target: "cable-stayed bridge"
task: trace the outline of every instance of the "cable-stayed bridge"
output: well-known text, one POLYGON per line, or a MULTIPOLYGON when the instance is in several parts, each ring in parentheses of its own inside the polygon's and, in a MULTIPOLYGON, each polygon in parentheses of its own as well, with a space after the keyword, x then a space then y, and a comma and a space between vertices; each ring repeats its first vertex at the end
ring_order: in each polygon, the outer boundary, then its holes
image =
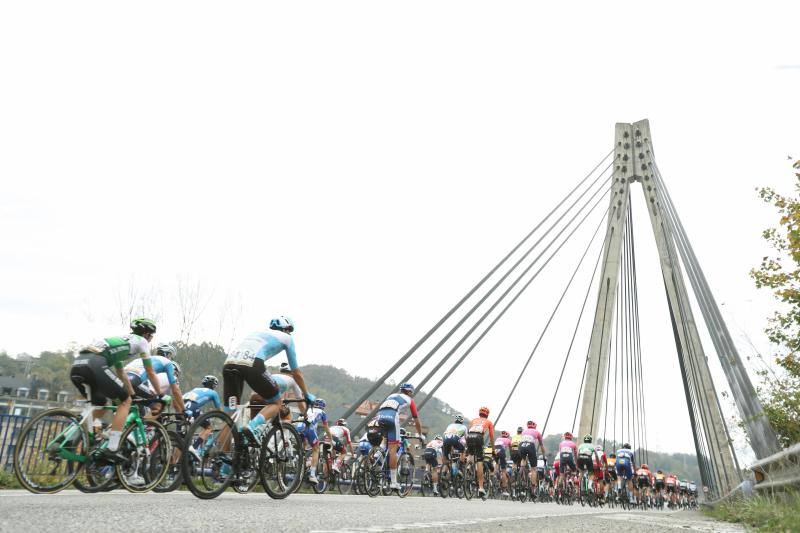
MULTIPOLYGON (((351 416, 359 405, 372 398, 379 384, 391 379, 400 382, 411 381, 426 395, 419 404, 420 409, 450 379, 458 380, 458 369, 522 295, 526 293, 570 241, 588 233, 590 237, 582 253, 574 258, 574 267, 564 273, 564 287, 495 416, 495 422, 500 420, 532 363, 557 313, 574 314, 575 326, 570 337, 543 429, 547 428, 561 386, 570 357, 584 357, 583 373, 579 390, 571 392, 576 401, 572 427, 580 435, 591 433, 608 444, 628 441, 647 462, 648 434, 643 372, 654 354, 642 353, 639 288, 634 223, 647 224, 635 218, 630 196, 642 192, 658 257, 678 365, 703 485, 708 487, 712 497, 726 494, 742 480, 741 469, 708 362, 708 356, 717 358, 756 457, 765 458, 781 450, 778 441, 763 412, 753 386, 710 289, 657 164, 648 120, 616 124, 613 147, 510 251, 399 358, 378 380, 355 401, 345 416, 351 416), (566 296, 581 272, 592 272, 579 309, 561 309, 566 296), (579 334, 584 320, 592 323, 588 337, 579 334), (704 328, 712 343, 704 347, 700 328, 704 328)), ((373 415, 374 411, 355 428, 358 433, 373 415)))

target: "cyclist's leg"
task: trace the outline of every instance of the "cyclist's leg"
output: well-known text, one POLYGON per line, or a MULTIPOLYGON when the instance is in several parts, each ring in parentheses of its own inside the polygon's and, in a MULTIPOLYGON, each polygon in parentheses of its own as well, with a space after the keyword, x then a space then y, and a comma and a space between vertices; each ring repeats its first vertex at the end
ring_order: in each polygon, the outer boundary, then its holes
POLYGON ((96 355, 89 360, 89 366, 93 373, 95 386, 91 394, 96 395, 95 390, 103 396, 120 402, 114 415, 109 433, 108 451, 117 452, 124 424, 132 404, 130 396, 122 381, 108 365, 102 356, 96 355))
POLYGON ((280 393, 280 389, 278 385, 266 369, 262 359, 255 359, 252 369, 245 373, 245 379, 248 385, 259 395, 265 399, 265 405, 256 416, 252 418, 249 424, 250 429, 253 430, 276 416, 280 409, 281 402, 280 393))

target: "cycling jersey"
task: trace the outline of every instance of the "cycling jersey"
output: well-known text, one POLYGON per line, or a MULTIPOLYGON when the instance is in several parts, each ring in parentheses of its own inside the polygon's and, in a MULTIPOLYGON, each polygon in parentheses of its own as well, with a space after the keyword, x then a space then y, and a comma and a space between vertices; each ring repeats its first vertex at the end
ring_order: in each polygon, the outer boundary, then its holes
POLYGON ((633 478, 633 471, 634 455, 633 451, 625 448, 616 451, 616 470, 617 474, 622 476, 627 480, 633 478))
POLYGON ((560 468, 562 472, 567 472, 569 468, 576 471, 577 467, 576 457, 577 455, 577 446, 575 442, 571 440, 564 440, 559 445, 559 450, 560 468))
POLYGON ((463 437, 466 433, 467 429, 465 425, 461 424, 451 423, 445 428, 444 435, 445 439, 454 437, 458 438, 463 437))
POLYGON ((433 467, 437 467, 440 465, 443 446, 443 441, 435 439, 427 443, 427 444, 423 454, 426 463, 433 467))
POLYGON ((319 441, 316 429, 319 424, 327 424, 327 415, 324 410, 314 407, 310 407, 306 413, 306 415, 308 422, 299 422, 295 424, 297 431, 301 434, 308 444, 310 446, 315 446, 319 441))
POLYGON ((247 366, 252 366, 256 358, 265 361, 285 350, 290 369, 294 370, 298 368, 296 352, 293 338, 287 333, 276 330, 269 330, 249 334, 227 357, 224 364, 233 364, 247 366))
MULTIPOLYGON (((159 355, 150 357, 152 369, 156 375, 165 374, 167 378, 167 383, 170 385, 177 383, 177 378, 175 374, 175 365, 169 358, 159 355)), ((125 372, 131 375, 138 376, 142 383, 147 382, 148 378, 143 359, 138 359, 131 362, 124 367, 125 372)))
POLYGON ((186 393, 183 396, 184 403, 192 402, 199 407, 202 407, 211 401, 216 409, 222 408, 221 400, 217 391, 206 387, 197 387, 186 393))
POLYGON ((285 394, 292 391, 294 398, 302 398, 302 390, 293 377, 286 374, 271 374, 272 378, 277 385, 279 390, 277 394, 271 398, 264 400, 268 403, 272 403, 276 402, 285 394))
POLYGON ((463 424, 450 423, 445 430, 443 442, 443 454, 449 457, 453 449, 459 452, 463 452, 465 450, 464 439, 464 435, 466 435, 467 427, 463 424))
POLYGON ((494 427, 492 423, 488 418, 479 417, 472 420, 469 424, 466 441, 468 453, 475 455, 477 457, 481 456, 483 448, 487 438, 491 440, 494 436, 494 427))
POLYGON ((144 338, 138 335, 132 333, 124 336, 105 338, 93 344, 82 349, 80 354, 89 353, 93 353, 101 355, 106 361, 109 366, 113 366, 117 368, 122 368, 124 360, 140 355, 143 360, 150 359, 150 347, 148 341, 144 338))
POLYGON ((468 433, 477 433, 482 434, 489 433, 493 433, 494 427, 492 423, 488 418, 479 417, 472 420, 469 426, 468 433))
POLYGON ((530 443, 537 442, 541 443, 542 441, 541 433, 537 430, 532 428, 525 428, 520 436, 520 444, 525 443, 530 443))
POLYGON ((394 444, 399 443, 400 429, 400 414, 406 410, 409 410, 413 418, 417 418, 418 414, 416 406, 413 399, 409 396, 403 393, 393 393, 386 398, 379 408, 378 415, 378 423, 381 429, 386 435, 389 443, 394 444))
POLYGON ((495 438, 494 447, 497 448, 507 449, 509 448, 511 444, 511 440, 509 438, 505 437, 500 437, 496 439, 495 438))
POLYGON ((343 426, 336 425, 329 428, 330 431, 333 438, 341 441, 346 444, 350 444, 351 442, 350 433, 348 428, 343 426))
POLYGON ((522 434, 515 434, 515 435, 511 437, 511 448, 514 449, 518 447, 520 443, 522 438, 522 434))
POLYGON ((677 483, 677 477, 673 475, 667 475, 665 481, 668 486, 675 486, 677 483))
POLYGON ((595 449, 593 444, 589 443, 583 443, 577 448, 578 452, 578 455, 586 457, 591 458, 594 454, 595 449))

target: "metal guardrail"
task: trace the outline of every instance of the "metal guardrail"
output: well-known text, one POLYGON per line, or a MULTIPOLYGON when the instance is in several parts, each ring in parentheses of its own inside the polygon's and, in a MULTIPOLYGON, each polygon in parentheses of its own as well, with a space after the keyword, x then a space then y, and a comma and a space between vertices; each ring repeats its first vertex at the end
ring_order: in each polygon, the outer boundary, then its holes
POLYGON ((12 469, 12 460, 16 438, 17 435, 30 418, 26 416, 12 415, 5 415, 0 415, 0 468, 9 471, 12 469))
POLYGON ((770 490, 774 491, 783 490, 792 486, 800 487, 800 442, 784 450, 764 459, 757 461, 748 468, 755 475, 755 483, 754 488, 759 491, 770 490))

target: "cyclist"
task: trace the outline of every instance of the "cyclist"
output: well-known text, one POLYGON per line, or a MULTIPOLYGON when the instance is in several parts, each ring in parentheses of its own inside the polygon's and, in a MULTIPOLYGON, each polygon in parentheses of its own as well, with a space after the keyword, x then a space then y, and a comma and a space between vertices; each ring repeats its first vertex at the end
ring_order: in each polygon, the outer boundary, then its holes
POLYGON ((430 468, 433 493, 435 496, 439 495, 438 485, 439 475, 439 471, 443 463, 442 459, 443 435, 437 434, 426 446, 423 457, 426 463, 430 468))
POLYGON ((135 397, 153 400, 157 395, 170 393, 174 399, 178 412, 184 412, 184 406, 178 378, 180 371, 179 365, 166 356, 158 353, 163 353, 170 348, 175 349, 170 345, 163 344, 158 347, 156 355, 150 357, 151 367, 156 376, 154 380, 149 378, 147 370, 142 359, 134 360, 124 367, 135 393, 135 397))
POLYGON ((651 487, 653 486, 653 476, 647 464, 642 464, 636 472, 637 482, 635 487, 639 489, 639 493, 637 496, 637 502, 643 500, 649 496, 650 496, 651 487), (639 495, 641 493, 641 500, 639 495))
POLYGON ((678 489, 677 491, 678 483, 678 477, 673 473, 671 473, 666 476, 665 481, 665 485, 666 493, 669 499, 670 507, 672 507, 676 504, 678 489))
POLYGON ((464 417, 459 414, 454 417, 453 422, 446 427, 444 434, 443 455, 445 463, 449 465, 449 458, 453 449, 457 450, 461 455, 461 462, 465 460, 464 454, 465 450, 464 438, 468 429, 464 424, 464 417))
POLYGON ((559 446, 559 484, 564 481, 568 473, 577 471, 576 459, 577 451, 577 445, 573 440, 573 436, 571 432, 565 432, 563 435, 563 439, 559 446))
POLYGON ((485 498, 486 494, 484 487, 484 476, 482 456, 487 437, 490 443, 494 441, 494 427, 492 422, 488 420, 489 411, 488 407, 481 407, 479 410, 479 416, 470 422, 466 440, 467 453, 475 457, 478 486, 478 491, 481 498, 485 498))
POLYGON ((612 452, 613 453, 609 454, 606 460, 605 476, 606 486, 605 484, 606 499, 609 498, 612 486, 617 480, 616 465, 616 454, 612 452))
MULTIPOLYGON (((212 375, 207 375, 202 378, 200 387, 197 387, 183 395, 184 412, 189 420, 196 419, 200 414, 202 407, 209 403, 213 404, 215 409, 222 409, 222 404, 218 393, 215 389, 219 386, 219 379, 212 375)), ((196 450, 208 436, 211 432, 211 423, 207 421, 202 424, 203 430, 195 440, 189 447, 189 452, 195 455, 196 459, 200 462, 200 456, 196 450)))
POLYGON ((311 464, 308 477, 308 481, 313 484, 317 484, 319 481, 316 476, 316 472, 319 456, 320 442, 317 433, 318 424, 322 424, 329 441, 333 440, 327 420, 327 415, 325 412, 326 404, 325 400, 321 398, 316 398, 313 403, 313 407, 306 412, 308 422, 299 422, 295 424, 297 430, 301 435, 305 443, 312 449, 311 464))
MULTIPOLYGON (((152 320, 145 318, 135 318, 131 324, 131 333, 125 336, 104 338, 92 345, 81 349, 70 370, 70 378, 82 397, 87 399, 87 386, 90 390, 91 403, 96 406, 104 406, 108 399, 120 401, 113 418, 109 435, 108 447, 100 449, 97 453, 105 460, 115 463, 128 461, 118 451, 122 430, 130 409, 134 392, 127 375, 123 370, 123 361, 140 355, 149 378, 155 381, 155 377, 150 360, 150 342, 156 330, 156 325, 152 320)), ((94 410, 93 416, 100 418, 104 413, 103 409, 94 410)), ((88 427, 93 427, 93 420, 87 420, 88 427)))
POLYGON ((507 466, 507 459, 509 459, 509 452, 511 441, 508 431, 502 430, 499 438, 497 438, 494 443, 494 449, 500 469, 500 482, 503 496, 509 496, 508 487, 508 477, 506 472, 507 466))
POLYGON ((526 424, 527 428, 522 431, 519 447, 520 461, 527 459, 530 466, 530 474, 529 472, 530 482, 532 487, 538 487, 538 474, 536 466, 538 461, 537 458, 538 454, 537 447, 542 454, 546 454, 541 434, 537 429, 537 424, 533 421, 528 420, 526 424))
POLYGON ((655 494, 663 498, 664 494, 665 482, 666 475, 663 471, 659 469, 655 475, 655 494))
POLYGON ((547 462, 545 454, 539 454, 537 458, 536 468, 537 472, 537 479, 541 481, 547 479, 547 462))
MULTIPOLYGON (((292 376, 301 389, 306 400, 310 403, 315 399, 308 391, 297 362, 294 341, 290 334, 294 331, 294 323, 288 317, 282 316, 270 320, 269 330, 251 333, 227 356, 223 368, 223 396, 226 412, 232 412, 240 401, 245 382, 264 399, 279 398, 280 387, 266 370, 265 361, 282 352, 286 353, 292 376)), ((251 420, 251 425, 243 427, 243 433, 253 444, 258 443, 252 430, 279 413, 280 405, 276 400, 262 408, 258 415, 251 420)))
POLYGON ((333 467, 335 471, 339 472, 342 461, 342 456, 346 454, 345 443, 349 448, 350 454, 355 455, 354 447, 351 438, 346 419, 342 418, 337 420, 336 425, 330 428, 330 433, 333 439, 332 444, 334 455, 333 467))
POLYGON ((583 442, 578 448, 577 462, 578 470, 582 472, 588 472, 589 478, 589 486, 593 488, 595 464, 601 464, 601 457, 598 455, 594 445, 592 444, 593 438, 591 434, 588 434, 583 437, 583 442))
POLYGON ((408 409, 414 421, 418 434, 424 445, 424 439, 416 406, 413 400, 414 388, 410 383, 402 383, 399 388, 399 392, 390 394, 379 407, 378 416, 378 423, 382 434, 386 435, 389 451, 390 489, 399 491, 401 487, 397 480, 398 445, 400 444, 400 414, 408 409))
POLYGON ((689 501, 690 505, 696 504, 697 492, 697 486, 691 479, 687 485, 687 489, 689 496, 689 501))
POLYGON ((623 479, 625 482, 626 490, 634 493, 638 500, 638 489, 634 486, 633 479, 635 469, 634 454, 629 443, 625 443, 622 448, 616 452, 616 461, 615 466, 618 477, 618 486, 621 486, 623 479))
POLYGON ((600 444, 595 444, 595 453, 593 456, 593 478, 598 484, 600 494, 605 496, 605 476, 604 474, 607 462, 607 458, 605 452, 600 444))

